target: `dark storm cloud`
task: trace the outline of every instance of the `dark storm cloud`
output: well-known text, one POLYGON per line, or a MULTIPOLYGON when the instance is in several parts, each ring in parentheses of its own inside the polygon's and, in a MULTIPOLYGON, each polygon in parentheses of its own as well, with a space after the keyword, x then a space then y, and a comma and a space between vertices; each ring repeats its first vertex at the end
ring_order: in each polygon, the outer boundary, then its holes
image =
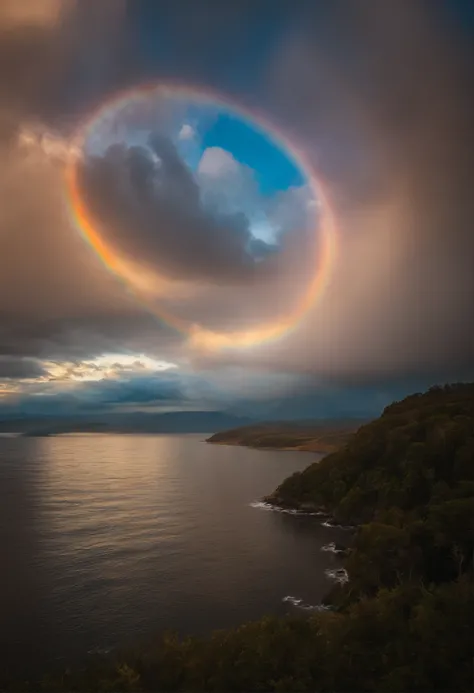
POLYGON ((33 359, 17 357, 5 356, 0 356, 0 380, 9 379, 17 379, 36 378, 45 374, 45 370, 41 363, 33 359))
POLYGON ((126 379, 120 378, 116 380, 105 380, 94 386, 85 388, 90 403, 100 407, 110 405, 147 405, 163 403, 183 404, 186 399, 179 376, 172 374, 162 374, 158 375, 136 376, 126 379))
POLYGON ((38 396, 38 388, 25 391, 6 398, 0 401, 0 416, 8 415, 13 409, 23 416, 72 416, 95 412, 111 411, 126 407, 176 406, 185 405, 188 399, 179 376, 167 373, 156 374, 123 376, 113 379, 105 379, 97 381, 75 383, 74 389, 40 390, 41 396, 38 396))
MULTIPOLYGON (((180 338, 176 333, 158 321, 154 316, 144 313, 133 302, 129 305, 119 304, 120 290, 115 299, 94 308, 84 304, 76 316, 72 316, 66 303, 54 306, 60 311, 55 319, 48 316, 51 305, 42 305, 42 312, 36 315, 24 312, 13 316, 4 312, 0 312, 0 355, 14 354, 19 356, 57 361, 81 359, 104 353, 113 353, 122 349, 153 354, 169 359, 178 358, 180 338)), ((91 296, 91 303, 95 299, 91 296)))
MULTIPOLYGON (((81 173, 82 189, 94 216, 100 221, 103 234, 112 247, 156 271, 160 270, 171 277, 224 283, 253 282, 261 268, 252 252, 254 248, 248 220, 244 214, 214 214, 203 206, 198 185, 192 173, 181 159, 173 143, 164 136, 151 135, 148 148, 136 146, 112 145, 101 158, 92 157, 85 162, 81 173)), ((271 248, 260 241, 257 258, 270 253, 271 248)))

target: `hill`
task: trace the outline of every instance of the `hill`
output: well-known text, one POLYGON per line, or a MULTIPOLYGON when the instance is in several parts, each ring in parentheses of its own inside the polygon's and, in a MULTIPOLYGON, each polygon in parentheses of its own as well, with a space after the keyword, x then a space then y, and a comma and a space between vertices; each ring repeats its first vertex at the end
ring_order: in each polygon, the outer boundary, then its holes
POLYGON ((427 393, 414 395, 387 407, 378 419, 360 428, 340 450, 288 478, 266 499, 274 504, 298 508, 301 503, 311 503, 323 509, 329 509, 338 522, 356 524, 377 520, 400 513, 422 514, 427 505, 435 501, 441 503, 446 499, 469 497, 473 493, 474 473, 474 385, 460 385, 431 388, 427 393))
POLYGON ((304 422, 268 422, 235 428, 217 433, 208 439, 208 443, 227 445, 241 445, 255 448, 266 449, 295 450, 325 453, 333 452, 349 441, 349 437, 364 423, 360 420, 351 419, 349 420, 323 420, 304 422))

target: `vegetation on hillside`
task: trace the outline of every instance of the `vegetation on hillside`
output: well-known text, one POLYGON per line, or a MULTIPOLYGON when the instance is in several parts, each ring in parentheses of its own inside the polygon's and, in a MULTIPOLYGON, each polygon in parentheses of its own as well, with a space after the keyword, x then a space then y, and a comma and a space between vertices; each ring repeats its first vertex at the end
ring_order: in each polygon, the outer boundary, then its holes
POLYGON ((400 514, 422 515, 427 505, 471 497, 474 478, 474 432, 473 428, 474 406, 474 385, 461 385, 431 388, 427 393, 414 395, 388 406, 378 419, 360 428, 342 449, 286 479, 269 498, 277 503, 297 507, 303 502, 310 502, 322 507, 330 508, 333 515, 342 522, 358 524, 400 514))
MULTIPOLYGON (((337 586, 330 598, 334 610, 313 613, 309 618, 268 618, 205 638, 180 640, 169 634, 144 649, 106 661, 92 669, 30 686, 30 690, 169 691, 473 691, 474 679, 474 385, 452 385, 413 396, 387 407, 380 418, 359 430, 342 449, 283 482, 270 499, 297 508, 308 501, 332 513, 338 521, 359 524, 354 543, 346 563, 350 582, 337 586)), ((9 690, 26 690, 24 684, 9 690)))
POLYGON ((283 422, 267 423, 245 426, 217 433, 210 437, 207 442, 227 445, 239 445, 263 449, 275 449, 308 451, 324 453, 332 452, 343 446, 362 423, 356 420, 338 421, 320 421, 311 422, 283 422))
POLYGON ((336 523, 360 525, 354 547, 346 564, 351 580, 342 596, 357 599, 361 593, 372 597, 381 587, 392 588, 408 579, 418 579, 428 584, 454 580, 473 569, 474 527, 474 385, 460 385, 431 388, 427 393, 411 396, 386 408, 380 418, 360 429, 344 448, 288 478, 266 501, 295 508, 310 505, 331 513, 336 523))

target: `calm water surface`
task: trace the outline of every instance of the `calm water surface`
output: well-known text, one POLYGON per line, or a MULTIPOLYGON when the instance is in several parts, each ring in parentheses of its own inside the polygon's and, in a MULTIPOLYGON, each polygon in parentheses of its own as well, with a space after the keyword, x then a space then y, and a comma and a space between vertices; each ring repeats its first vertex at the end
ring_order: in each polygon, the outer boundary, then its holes
POLYGON ((214 446, 201 442, 205 436, 138 436, 117 435, 0 439, 0 582, 1 658, 24 663, 67 662, 91 652, 126 644, 166 629, 195 634, 230 626, 270 613, 282 614, 295 608, 281 599, 290 594, 317 605, 330 586, 323 569, 338 566, 333 554, 319 551, 323 544, 342 539, 336 530, 321 527, 317 519, 294 517, 252 508, 249 504, 275 488, 286 476, 305 467, 317 457, 311 453, 258 451, 237 447, 214 446))

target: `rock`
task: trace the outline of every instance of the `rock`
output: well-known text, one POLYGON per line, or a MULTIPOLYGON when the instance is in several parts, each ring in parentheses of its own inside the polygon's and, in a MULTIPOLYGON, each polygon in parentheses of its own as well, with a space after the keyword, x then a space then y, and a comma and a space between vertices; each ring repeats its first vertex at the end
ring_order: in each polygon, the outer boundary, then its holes
POLYGON ((300 503, 300 510, 304 512, 319 512, 320 508, 313 503, 311 502, 300 503))

